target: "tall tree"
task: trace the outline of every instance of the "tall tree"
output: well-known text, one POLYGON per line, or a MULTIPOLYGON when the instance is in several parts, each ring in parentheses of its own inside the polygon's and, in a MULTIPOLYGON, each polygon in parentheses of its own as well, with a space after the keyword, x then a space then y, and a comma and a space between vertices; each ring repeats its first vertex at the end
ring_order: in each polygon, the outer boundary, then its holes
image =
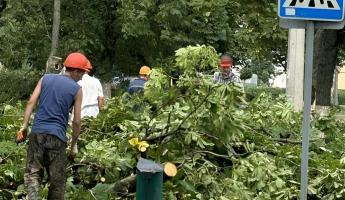
POLYGON ((52 44, 50 54, 49 56, 52 56, 56 54, 58 47, 59 36, 60 20, 60 10, 61 4, 60 0, 54 0, 53 22, 52 31, 52 44))
POLYGON ((315 34, 314 48, 313 77, 313 84, 314 94, 316 101, 316 105, 329 106, 331 102, 331 90, 333 81, 334 71, 337 64, 337 59, 341 48, 343 44, 343 40, 340 35, 343 31, 318 29, 315 34))
MULTIPOLYGON (((145 0, 141 2, 130 0, 128 1, 121 1, 117 10, 121 32, 121 36, 119 40, 124 42, 128 48, 118 54, 118 55, 126 53, 140 62, 146 62, 158 64, 155 59, 160 58, 165 58, 172 55, 175 50, 181 47, 192 44, 205 44, 214 46, 218 52, 231 54, 235 59, 244 65, 250 64, 249 60, 257 60, 273 62, 276 64, 284 64, 284 60, 287 47, 286 43, 287 35, 286 30, 280 29, 278 23, 276 11, 276 3, 274 0, 264 1, 217 0, 213 1, 199 0, 194 0, 188 1, 184 0, 174 1, 173 0, 163 1, 145 0)), ((129 63, 121 63, 125 65, 129 63)))
POLYGON ((7 0, 7 5, 6 9, 2 11, 0 21, 0 62, 3 63, 5 67, 13 69, 20 68, 24 66, 29 66, 40 69, 44 69, 46 60, 49 54, 50 40, 48 37, 50 31, 49 24, 49 19, 51 19, 51 15, 52 9, 50 9, 52 2, 48 1, 22 0, 24 1, 11 0, 7 0))
POLYGON ((55 59, 53 59, 53 56, 56 55, 58 47, 59 36, 60 20, 60 15, 61 1, 59 0, 54 0, 53 19, 52 31, 51 42, 51 48, 49 56, 47 62, 46 68, 46 72, 48 72, 50 67, 54 64, 55 59))

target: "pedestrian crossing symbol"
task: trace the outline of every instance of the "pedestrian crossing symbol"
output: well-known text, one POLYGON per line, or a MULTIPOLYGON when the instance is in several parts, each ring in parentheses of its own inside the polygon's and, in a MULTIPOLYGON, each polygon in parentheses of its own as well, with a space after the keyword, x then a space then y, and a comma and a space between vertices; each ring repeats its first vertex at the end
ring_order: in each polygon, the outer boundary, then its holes
POLYGON ((342 21, 344 18, 344 0, 278 0, 278 13, 279 17, 289 19, 309 20, 322 21, 342 21))

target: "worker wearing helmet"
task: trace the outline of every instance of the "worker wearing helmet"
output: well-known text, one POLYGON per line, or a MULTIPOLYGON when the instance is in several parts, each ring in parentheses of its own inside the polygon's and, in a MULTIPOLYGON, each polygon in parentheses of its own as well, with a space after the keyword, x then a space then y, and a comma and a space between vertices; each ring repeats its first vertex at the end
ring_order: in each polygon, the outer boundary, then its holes
POLYGON ((44 168, 48 172, 49 185, 48 199, 53 200, 60 200, 64 199, 66 179, 66 153, 67 141, 66 132, 70 109, 74 108, 74 116, 72 124, 72 138, 71 151, 69 155, 73 159, 78 152, 77 145, 77 141, 79 136, 81 123, 81 117, 82 89, 77 83, 88 69, 87 66, 87 59, 82 53, 70 53, 64 61, 66 71, 63 75, 55 74, 45 74, 38 82, 26 106, 22 128, 16 133, 16 141, 21 142, 25 140, 30 118, 34 108, 38 104, 29 137, 29 144, 27 154, 27 162, 24 177, 24 182, 27 189, 27 199, 32 200, 39 198, 39 189, 44 173, 44 168))
POLYGON ((221 56, 220 61, 220 71, 214 73, 213 80, 216 83, 238 83, 242 85, 241 81, 238 76, 237 76, 232 72, 233 64, 233 59, 228 55, 225 54, 221 56))
POLYGON ((146 66, 142 66, 139 71, 139 78, 137 78, 130 82, 128 89, 128 93, 130 94, 139 93, 144 91, 144 84, 148 81, 151 71, 150 67, 146 66))
POLYGON ((104 104, 104 99, 103 90, 100 80, 93 76, 94 69, 93 71, 90 60, 89 62, 88 60, 87 67, 89 68, 89 72, 85 73, 82 78, 82 80, 78 81, 78 84, 82 87, 83 93, 83 98, 81 112, 81 118, 86 117, 96 117, 103 106, 104 104))

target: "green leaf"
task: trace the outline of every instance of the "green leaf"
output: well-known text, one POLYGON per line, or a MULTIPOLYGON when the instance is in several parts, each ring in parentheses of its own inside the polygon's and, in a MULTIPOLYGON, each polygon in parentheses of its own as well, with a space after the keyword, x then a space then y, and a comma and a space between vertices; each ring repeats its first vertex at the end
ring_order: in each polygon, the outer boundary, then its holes
POLYGON ((14 179, 14 177, 15 173, 13 171, 9 170, 5 170, 4 173, 6 175, 13 179, 14 179))
POLYGON ((183 189, 189 192, 191 192, 196 193, 196 189, 194 188, 193 184, 188 181, 183 180, 179 180, 178 183, 179 184, 183 187, 183 189))
POLYGON ((98 199, 106 200, 110 199, 110 196, 109 191, 113 186, 113 184, 106 184, 98 183, 95 187, 90 190, 90 193, 98 199))

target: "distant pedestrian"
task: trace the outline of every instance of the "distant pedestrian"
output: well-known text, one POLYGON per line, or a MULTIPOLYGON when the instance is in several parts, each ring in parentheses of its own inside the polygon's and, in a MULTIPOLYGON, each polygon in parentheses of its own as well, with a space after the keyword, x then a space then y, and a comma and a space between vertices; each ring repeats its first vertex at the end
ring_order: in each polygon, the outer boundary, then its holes
POLYGON ((242 83, 239 77, 233 73, 232 69, 233 67, 233 59, 228 55, 225 54, 221 56, 220 61, 220 71, 215 72, 213 77, 213 81, 216 83, 236 83, 241 85, 242 87, 242 83))
POLYGON ((64 62, 66 70, 65 75, 53 74, 45 74, 38 82, 26 106, 22 128, 16 133, 16 141, 20 142, 25 140, 31 114, 35 106, 38 105, 29 137, 29 144, 27 154, 27 162, 24 177, 24 182, 27 189, 27 200, 35 200, 39 199, 39 190, 41 182, 44 176, 44 169, 46 169, 48 175, 49 183, 48 200, 64 200, 66 180, 66 171, 67 159, 66 154, 67 140, 66 131, 68 123, 69 113, 72 107, 74 110, 74 116, 72 124, 72 136, 71 151, 68 157, 74 158, 78 152, 77 141, 80 133, 81 121, 81 116, 80 118, 82 99, 83 96, 81 87, 76 82, 80 80, 87 69, 87 59, 82 53, 70 53, 64 62))
POLYGON ((83 93, 83 98, 81 112, 81 118, 86 117, 96 117, 103 106, 104 104, 104 98, 103 89, 101 83, 98 79, 93 76, 94 69, 91 65, 90 61, 88 61, 87 67, 90 68, 89 72, 85 73, 82 78, 82 80, 78 81, 78 84, 82 87, 83 93))
POLYGON ((146 66, 142 66, 139 71, 139 77, 130 82, 128 89, 128 92, 129 94, 140 93, 144 92, 144 86, 147 81, 148 81, 151 71, 150 67, 146 66))

